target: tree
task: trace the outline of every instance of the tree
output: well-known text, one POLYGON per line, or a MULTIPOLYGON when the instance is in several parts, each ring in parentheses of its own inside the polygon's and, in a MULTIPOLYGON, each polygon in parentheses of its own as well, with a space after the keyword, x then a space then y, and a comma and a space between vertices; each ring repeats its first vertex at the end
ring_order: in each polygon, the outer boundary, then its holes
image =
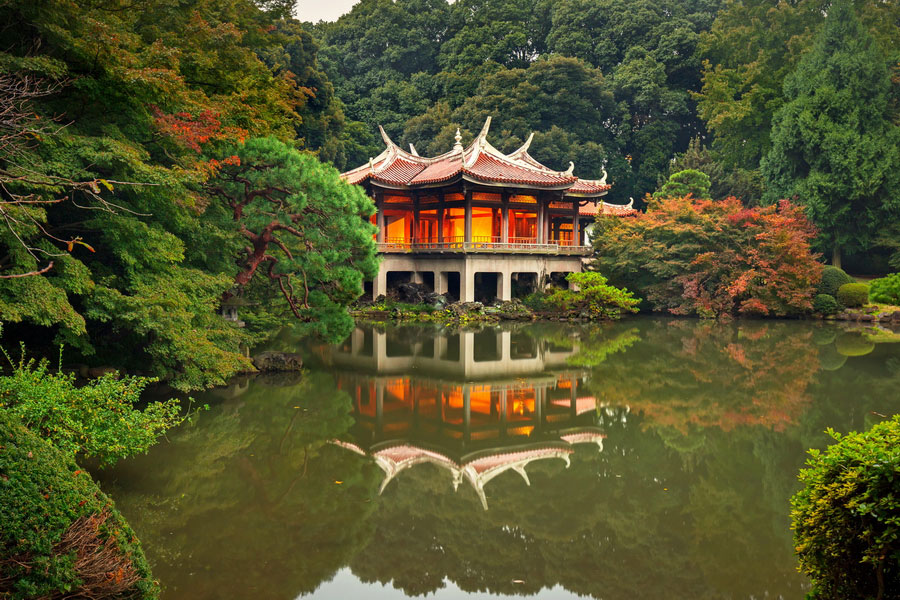
POLYGON ((895 194, 900 181, 900 127, 892 121, 891 82, 884 55, 859 20, 850 4, 844 0, 831 4, 824 28, 813 46, 786 80, 784 88, 786 104, 775 114, 772 131, 772 147, 760 165, 769 187, 765 198, 770 202, 780 198, 796 197, 805 205, 808 216, 819 229, 819 243, 833 249, 833 265, 840 267, 842 250, 855 251, 870 247, 882 226, 900 216, 900 198, 895 194))
MULTIPOLYGON (((774 114, 784 103, 782 92, 785 79, 795 68, 823 24, 831 0, 799 0, 795 2, 773 2, 769 0, 744 0, 725 4, 709 30, 701 32, 697 55, 703 58, 702 75, 702 89, 696 94, 698 114, 714 137, 713 148, 719 153, 726 167, 755 170, 771 148, 770 133, 774 114)), ((874 0, 855 0, 855 4, 866 27, 877 39, 879 45, 888 56, 897 56, 900 49, 900 29, 897 25, 900 14, 900 3, 874 0)))
POLYGON ((689 194, 693 197, 699 199, 710 199, 710 177, 704 172, 692 169, 687 169, 671 174, 667 182, 652 196, 655 198, 668 198, 683 197, 689 194))
POLYGON ((334 168, 326 166, 311 155, 299 152, 274 138, 252 138, 243 145, 226 150, 220 173, 207 186, 207 192, 221 200, 215 215, 231 221, 247 245, 238 255, 238 271, 234 279, 235 290, 226 294, 243 293, 255 279, 263 277, 276 287, 291 313, 305 325, 306 330, 333 339, 347 336, 353 321, 346 312, 345 307, 361 295, 364 280, 377 274, 378 265, 373 237, 377 229, 369 221, 375 210, 373 203, 360 188, 343 182, 334 168))
POLYGON ((612 217, 599 218, 595 232, 596 268, 607 276, 615 286, 625 286, 647 300, 654 310, 711 317, 741 314, 780 316, 802 314, 811 311, 811 301, 823 269, 809 247, 814 231, 800 209, 786 201, 766 208, 745 209, 735 198, 714 201, 685 198, 654 199, 646 212, 627 219, 612 217))

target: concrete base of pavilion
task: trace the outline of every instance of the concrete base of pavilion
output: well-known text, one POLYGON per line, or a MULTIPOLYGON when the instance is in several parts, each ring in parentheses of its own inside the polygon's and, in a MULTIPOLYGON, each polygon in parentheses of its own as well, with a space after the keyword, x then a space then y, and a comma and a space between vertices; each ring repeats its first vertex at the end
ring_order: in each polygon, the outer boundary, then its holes
POLYGON ((461 302, 473 302, 476 298, 476 275, 482 274, 490 276, 481 278, 496 286, 493 296, 503 301, 512 300, 513 279, 533 281, 535 290, 541 290, 554 274, 565 275, 583 270, 584 260, 581 256, 555 256, 472 254, 449 256, 384 254, 378 277, 372 282, 372 299, 389 293, 389 283, 399 280, 427 284, 435 293, 456 295, 461 302))

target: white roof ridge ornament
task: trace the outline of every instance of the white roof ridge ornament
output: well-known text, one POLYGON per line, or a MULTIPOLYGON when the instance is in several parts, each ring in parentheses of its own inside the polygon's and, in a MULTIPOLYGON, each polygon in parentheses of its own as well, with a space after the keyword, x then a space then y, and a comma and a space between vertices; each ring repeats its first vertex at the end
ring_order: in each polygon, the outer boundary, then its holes
POLYGON ((420 156, 418 152, 416 150, 412 142, 409 143, 410 152, 412 155, 417 157, 420 156))
POLYGON ((606 185, 607 175, 608 175, 606 169, 605 171, 605 167, 601 167, 601 168, 603 175, 601 179, 599 181, 600 185, 606 185))
POLYGON ((453 148, 454 152, 463 152, 463 147, 461 143, 462 138, 461 133, 459 127, 457 127, 456 133, 454 137, 455 143, 453 148))
POLYGON ((378 125, 379 130, 383 140, 387 147, 397 147, 388 135, 382 125, 378 125))
POLYGON ((567 170, 566 170, 560 173, 567 176, 573 176, 575 166, 573 161, 570 161, 567 170))
POLYGON ((516 150, 509 155, 509 157, 518 157, 525 154, 528 150, 533 140, 534 136, 533 130, 529 135, 526 141, 516 150))
POLYGON ((484 141, 490 128, 491 123, 492 119, 492 116, 488 115, 484 124, 477 138, 478 141, 484 141))

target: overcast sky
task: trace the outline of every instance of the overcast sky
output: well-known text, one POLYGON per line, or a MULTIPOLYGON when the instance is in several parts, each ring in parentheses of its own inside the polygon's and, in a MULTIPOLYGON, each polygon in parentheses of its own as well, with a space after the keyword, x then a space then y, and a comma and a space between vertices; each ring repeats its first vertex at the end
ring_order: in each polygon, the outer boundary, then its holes
POLYGON ((358 0, 298 0, 296 5, 295 14, 298 19, 302 21, 317 22, 321 20, 334 21, 343 14, 347 13, 358 0))

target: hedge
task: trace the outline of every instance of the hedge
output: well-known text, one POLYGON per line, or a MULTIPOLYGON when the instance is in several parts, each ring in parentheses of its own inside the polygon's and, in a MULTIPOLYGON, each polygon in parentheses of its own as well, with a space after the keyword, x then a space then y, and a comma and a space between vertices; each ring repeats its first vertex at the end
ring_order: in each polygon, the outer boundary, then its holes
POLYGON ((853 279, 845 272, 841 269, 827 264, 823 269, 821 281, 819 283, 816 290, 817 294, 823 294, 836 297, 838 290, 842 285, 853 282, 853 279))
POLYGON ((837 295, 837 301, 842 305, 849 308, 855 308, 863 306, 868 302, 869 290, 868 285, 861 283, 850 283, 842 285, 838 290, 837 295))
POLYGON ((152 579, 149 567, 135 534, 107 496, 97 486, 89 474, 78 467, 73 458, 26 428, 8 411, 0 409, 0 592, 0 597, 13 599, 40 598, 88 597, 94 599, 152 599, 158 597, 158 586, 152 579))
POLYGON ((886 600, 900 598, 900 468, 900 414, 890 420, 877 424, 867 432, 842 435, 833 431, 827 431, 837 442, 824 451, 810 450, 810 457, 799 476, 804 486, 792 499, 792 524, 796 549, 802 569, 813 581, 813 591, 806 597, 816 600, 835 600, 879 598, 886 600))

